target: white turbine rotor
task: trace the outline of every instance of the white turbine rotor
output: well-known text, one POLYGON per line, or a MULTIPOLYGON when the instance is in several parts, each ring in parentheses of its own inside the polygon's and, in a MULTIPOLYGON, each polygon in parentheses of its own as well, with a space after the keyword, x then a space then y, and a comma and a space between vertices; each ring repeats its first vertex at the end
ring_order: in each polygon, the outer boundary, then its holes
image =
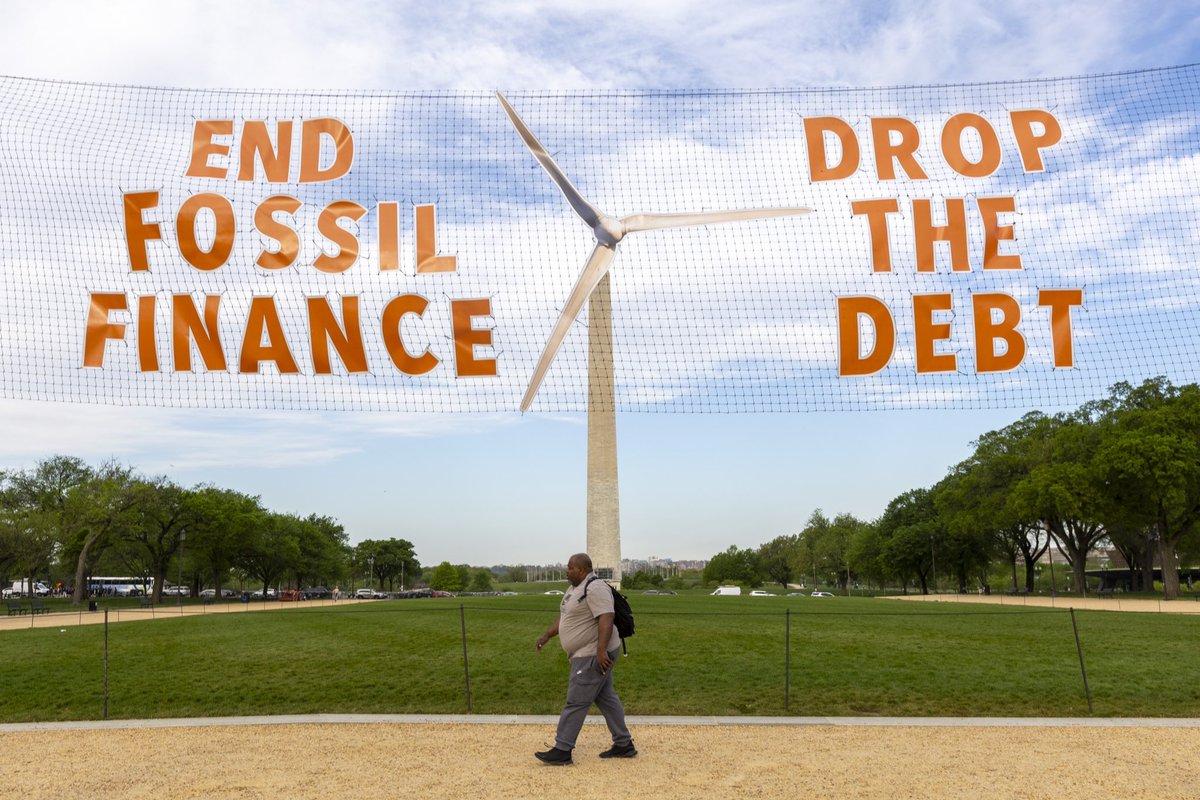
POLYGON ((616 255, 616 245, 629 233, 702 225, 772 218, 810 213, 812 209, 801 207, 784 207, 671 214, 633 214, 619 219, 609 216, 592 205, 575 187, 502 94, 497 90, 496 95, 511 122, 532 154, 559 188, 575 212, 592 231, 597 243, 564 306, 539 359, 520 406, 522 412, 529 409, 545 375, 572 324, 597 285, 608 272, 616 255))

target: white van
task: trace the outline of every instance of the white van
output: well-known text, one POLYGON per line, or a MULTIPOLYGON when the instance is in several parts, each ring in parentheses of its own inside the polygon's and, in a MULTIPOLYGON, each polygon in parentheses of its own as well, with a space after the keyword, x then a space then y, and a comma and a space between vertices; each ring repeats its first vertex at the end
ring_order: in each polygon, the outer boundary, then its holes
POLYGON ((33 593, 28 592, 29 582, 22 580, 13 582, 10 587, 3 590, 4 597, 21 597, 32 596, 45 597, 50 594, 50 589, 44 584, 39 581, 35 581, 33 585, 33 593))
POLYGON ((733 585, 731 586, 719 586, 711 594, 711 596, 719 596, 726 595, 737 596, 742 594, 741 586, 733 585))

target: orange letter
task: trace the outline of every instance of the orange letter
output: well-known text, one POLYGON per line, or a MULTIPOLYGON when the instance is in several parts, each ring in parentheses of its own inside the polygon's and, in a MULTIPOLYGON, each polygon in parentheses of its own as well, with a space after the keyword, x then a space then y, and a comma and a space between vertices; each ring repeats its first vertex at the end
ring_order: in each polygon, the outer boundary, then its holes
POLYGON ((207 271, 214 270, 225 264, 231 254, 234 243, 236 227, 232 205, 228 199, 221 195, 210 193, 202 193, 188 198, 181 207, 177 215, 176 228, 180 252, 193 267, 207 271), (208 209, 213 213, 215 221, 215 234, 212 246, 208 251, 202 250, 195 236, 195 220, 202 209, 208 209))
POLYGON ((435 206, 431 204, 415 205, 416 243, 416 255, 417 273, 456 272, 456 256, 437 256, 435 234, 435 206))
POLYGON ((254 297, 251 303, 240 358, 240 372, 245 373, 258 373, 260 363, 265 360, 274 361, 281 374, 298 373, 299 369, 288 347, 273 298, 269 297, 254 297), (263 344, 264 331, 267 335, 267 344, 263 344))
POLYGON ((936 353, 936 342, 950 339, 951 323, 933 323, 933 315, 934 311, 944 311, 952 309, 952 298, 949 293, 913 295, 913 306, 916 348, 916 370, 918 374, 957 371, 956 357, 953 353, 941 354, 936 353))
POLYGON ((1001 150, 998 138, 992 126, 984 117, 971 113, 964 113, 953 116, 944 126, 942 136, 942 151, 947 163, 957 172, 963 176, 976 178, 989 176, 999 167, 1001 160, 1001 150), (966 128, 974 128, 979 134, 982 145, 982 152, 978 162, 969 162, 962 150, 961 135, 966 128))
POLYGON ((352 201, 334 201, 322 211, 318 219, 318 229, 323 236, 340 249, 338 255, 330 256, 322 252, 315 258, 314 265, 319 271, 329 273, 340 273, 351 267, 358 258, 358 241, 355 234, 336 224, 338 219, 345 217, 357 222, 366 212, 366 208, 352 201))
POLYGON ((139 298, 137 322, 139 370, 143 372, 156 372, 160 369, 157 354, 155 332, 155 321, 156 295, 146 295, 139 298))
POLYGON ((854 174, 859 166, 860 152, 856 136, 850 125, 840 119, 832 117, 805 118, 804 127, 811 178, 814 182, 845 179, 854 174), (836 166, 829 166, 825 133, 833 134, 839 141, 842 151, 842 158, 836 166))
POLYGON ((1051 311, 1051 323, 1054 365, 1057 369, 1074 367, 1071 317, 1070 310, 1072 306, 1082 305, 1083 292, 1079 289, 1056 289, 1054 290, 1040 290, 1039 295, 1039 306, 1048 306, 1051 311))
POLYGON ((1013 225, 1000 226, 997 219, 998 213, 1015 213, 1015 201, 1013 197, 1004 197, 984 198, 977 198, 978 207, 982 217, 985 234, 985 243, 983 269, 1022 269, 1023 265, 1019 254, 999 254, 999 241, 1004 240, 1008 241, 1015 240, 1013 225))
POLYGON ((1014 298, 1004 293, 978 294, 973 296, 973 313, 975 333, 976 369, 977 373, 987 373, 1008 371, 1020 366, 1026 351, 1025 339, 1017 329, 1021 316, 1020 307, 1014 298), (995 350, 995 340, 1004 340, 1005 351, 998 355, 995 350), (999 321, 993 321, 992 310, 998 310, 1002 313, 999 321))
POLYGON ((932 222, 931 201, 927 199, 913 199, 913 223, 917 272, 934 272, 936 264, 934 243, 940 241, 950 242, 952 271, 970 271, 968 256, 968 234, 965 211, 965 204, 963 198, 946 198, 947 226, 934 226, 932 222))
POLYGON ((387 201, 378 203, 378 231, 380 255, 380 263, 379 270, 384 271, 391 271, 399 269, 399 204, 394 201, 387 201))
POLYGON ((300 183, 322 182, 334 180, 345 175, 351 169, 354 153, 353 137, 348 127, 338 120, 329 118, 303 120, 302 127, 300 183), (321 169, 321 137, 329 137, 334 143, 334 162, 326 169, 321 169))
POLYGON ((294 215, 303 204, 298 199, 284 195, 276 195, 266 199, 256 208, 254 220, 256 228, 266 236, 276 239, 280 244, 280 249, 274 253, 264 249, 255 261, 258 266, 268 269, 277 269, 289 267, 299 255, 300 241, 295 230, 274 218, 274 213, 280 211, 294 215))
POLYGON ((838 297, 839 363, 839 377, 872 375, 886 367, 893 353, 895 341, 895 325, 886 304, 874 297, 862 296, 838 297), (861 352, 859 328, 861 317, 866 317, 872 324, 875 341, 872 350, 864 356, 861 352))
POLYGON ((191 161, 185 173, 187 177, 223 179, 227 177, 227 167, 210 166, 208 162, 211 155, 228 156, 230 145, 212 142, 213 136, 231 136, 233 131, 233 120, 201 120, 194 124, 191 161))
POLYGON ((1058 144, 1062 137, 1062 130, 1057 120, 1048 112, 1040 110, 1023 110, 1010 112, 1010 116, 1021 155, 1023 167, 1026 172, 1041 172, 1045 169, 1040 150, 1058 144), (1041 135, 1034 135, 1033 130, 1033 123, 1041 124, 1043 131, 1041 135))
POLYGON ((429 372, 439 363, 439 359, 430 352, 428 348, 418 357, 412 357, 404 346, 400 330, 400 324, 404 315, 412 312, 422 317, 428 305, 428 301, 420 295, 400 295, 388 303, 383 312, 382 319, 382 335, 391 359, 398 370, 409 375, 420 375, 429 372))
POLYGON ((851 205, 853 215, 866 215, 868 222, 872 253, 872 267, 874 272, 890 272, 892 267, 890 256, 890 244, 887 214, 898 213, 898 201, 894 199, 878 199, 880 200, 854 201, 851 205))
POLYGON ((292 120, 277 122, 277 148, 272 148, 265 120, 248 120, 243 124, 239 158, 239 172, 237 181, 255 181, 255 156, 261 161, 265 178, 268 182, 287 183, 289 175, 292 138, 292 120))
POLYGON ((122 323, 110 323, 108 319, 110 311, 127 310, 126 294, 121 293, 92 293, 89 312, 85 330, 84 367, 102 367, 103 363, 106 343, 107 339, 123 340, 126 326, 122 323))
POLYGON ((307 299, 310 328, 310 338, 315 374, 332 374, 328 345, 332 342, 348 373, 360 373, 368 370, 359 321, 358 296, 343 296, 342 301, 342 317, 345 322, 344 328, 339 325, 325 297, 311 297, 307 299))
POLYGON ((174 368, 178 372, 191 371, 191 341, 196 344, 206 369, 213 371, 224 371, 227 367, 219 336, 219 313, 220 295, 207 295, 205 299, 204 321, 200 320, 193 298, 188 294, 173 295, 172 312, 172 337, 174 368))
POLYGON ((146 243, 152 239, 161 240, 161 228, 157 222, 145 223, 142 213, 147 209, 157 207, 160 194, 156 191, 124 193, 124 215, 127 249, 130 259, 131 271, 149 271, 146 243))
POLYGON ((474 345, 490 346, 492 342, 492 329, 477 329, 473 327, 473 318, 480 316, 491 316, 490 298, 451 301, 452 326, 455 343, 456 374, 460 377, 495 376, 497 372, 495 359, 475 359, 474 345))
POLYGON ((919 145, 920 140, 918 128, 908 119, 883 117, 871 119, 877 174, 881 180, 895 180, 893 159, 900 164, 909 179, 926 180, 927 176, 914 157, 919 145), (890 135, 894 132, 901 134, 899 142, 893 143, 890 135))

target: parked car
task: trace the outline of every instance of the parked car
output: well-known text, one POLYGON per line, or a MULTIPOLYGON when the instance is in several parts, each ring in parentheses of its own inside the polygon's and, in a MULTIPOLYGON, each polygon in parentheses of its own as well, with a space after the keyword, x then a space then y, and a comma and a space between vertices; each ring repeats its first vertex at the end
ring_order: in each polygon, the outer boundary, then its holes
POLYGON ((811 597, 834 597, 831 593, 823 591, 815 591, 811 593, 811 597))
POLYGON ((304 599, 328 599, 332 598, 332 592, 327 587, 321 586, 314 586, 303 590, 304 599))
POLYGON ((740 586, 732 585, 723 585, 718 587, 710 594, 713 596, 737 596, 741 595, 742 591, 740 586))
POLYGON ((293 589, 282 591, 278 598, 280 602, 300 601, 306 599, 304 594, 301 590, 293 589))
POLYGON ((265 597, 262 589, 257 590, 250 595, 252 599, 261 600, 265 599, 270 600, 276 599, 276 591, 272 588, 267 589, 265 597))
POLYGON ((809 596, 805 592, 801 592, 797 591, 798 592, 789 592, 786 596, 793 597, 802 597, 809 596))
POLYGON ((356 599, 374 599, 375 595, 374 590, 369 587, 358 588, 354 595, 356 599))
POLYGON ((163 596, 179 597, 178 596, 190 597, 190 587, 184 586, 164 586, 162 592, 163 596))
POLYGON ((752 590, 749 594, 749 596, 756 597, 770 597, 775 596, 767 591, 761 590, 752 590))
POLYGON ((549 595, 560 596, 564 595, 564 592, 560 590, 549 590, 542 593, 545 595, 549 595))

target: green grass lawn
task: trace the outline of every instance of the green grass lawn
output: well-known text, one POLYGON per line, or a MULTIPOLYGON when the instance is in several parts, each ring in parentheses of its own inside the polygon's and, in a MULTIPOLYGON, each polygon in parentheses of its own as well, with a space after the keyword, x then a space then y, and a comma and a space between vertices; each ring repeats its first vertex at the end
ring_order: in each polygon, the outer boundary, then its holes
MULTIPOLYGON (((617 685, 629 713, 644 715, 771 715, 1068 716, 1088 714, 1070 618, 1065 610, 895 603, 871 598, 772 598, 633 595, 638 631, 618 667, 617 685), (790 609, 790 670, 785 670, 786 609, 790 609), (785 674, 790 686, 790 701, 785 711, 785 674)), ((459 605, 465 606, 473 712, 482 713, 555 714, 560 708, 566 687, 566 658, 555 642, 539 655, 533 642, 557 614, 558 597, 538 596, 397 601, 263 613, 226 614, 109 626, 109 717, 117 718, 319 713, 464 713, 466 704, 459 605)), ((1200 683, 1195 676, 1200 617, 1076 611, 1097 716, 1200 716, 1200 683)), ((84 626, 0 632, 0 721, 95 719, 103 712, 103 627, 84 626)))

